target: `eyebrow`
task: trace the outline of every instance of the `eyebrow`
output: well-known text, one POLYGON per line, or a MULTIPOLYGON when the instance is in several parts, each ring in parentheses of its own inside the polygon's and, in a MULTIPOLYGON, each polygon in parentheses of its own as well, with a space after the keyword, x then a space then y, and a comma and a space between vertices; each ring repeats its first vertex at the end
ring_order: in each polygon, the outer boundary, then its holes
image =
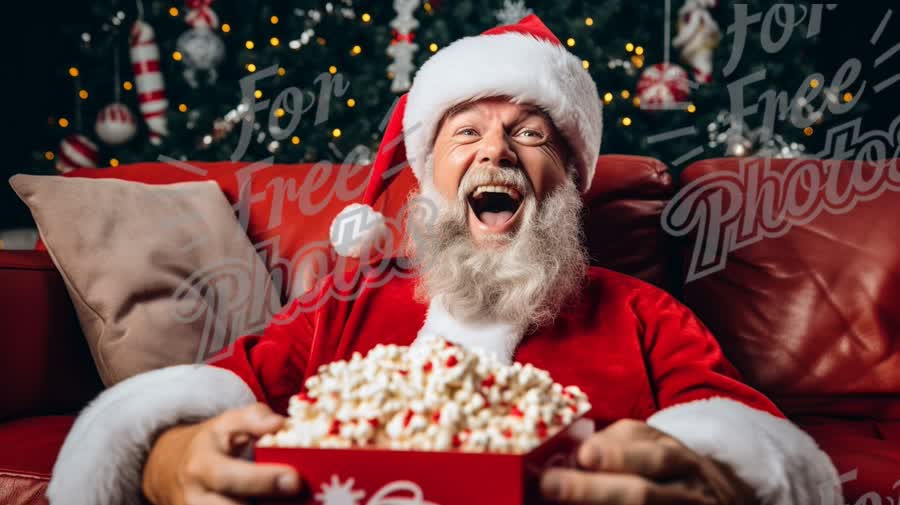
MULTIPOLYGON (((445 114, 443 118, 439 122, 438 130, 443 124, 460 114, 467 112, 477 105, 478 101, 471 101, 462 103, 450 108, 445 114)), ((552 123, 552 121, 547 113, 538 107, 533 105, 526 105, 517 118, 520 119, 532 115, 537 115, 552 123)))

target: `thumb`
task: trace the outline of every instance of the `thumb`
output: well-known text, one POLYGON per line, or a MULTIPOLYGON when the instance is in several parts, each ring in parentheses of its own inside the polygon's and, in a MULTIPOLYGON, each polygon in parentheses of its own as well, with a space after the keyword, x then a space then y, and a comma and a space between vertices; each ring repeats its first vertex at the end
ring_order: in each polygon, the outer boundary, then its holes
POLYGON ((285 422, 285 418, 275 413, 266 405, 261 402, 250 406, 228 411, 213 420, 212 431, 220 448, 224 451, 229 451, 236 445, 242 445, 265 434, 272 433, 281 428, 285 422))

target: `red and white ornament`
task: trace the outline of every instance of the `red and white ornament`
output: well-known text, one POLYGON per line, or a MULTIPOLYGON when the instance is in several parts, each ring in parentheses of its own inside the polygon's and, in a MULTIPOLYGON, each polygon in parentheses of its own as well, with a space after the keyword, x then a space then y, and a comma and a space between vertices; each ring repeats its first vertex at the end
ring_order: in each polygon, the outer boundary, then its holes
POLYGON ((677 64, 667 63, 660 63, 649 67, 643 72, 637 86, 637 93, 641 103, 641 108, 650 109, 671 109, 678 108, 679 104, 686 103, 690 95, 690 80, 686 71, 677 64))
POLYGON ((80 168, 96 168, 98 160, 98 148, 94 143, 84 136, 79 134, 75 134, 65 137, 61 142, 58 154, 56 158, 55 167, 58 172, 64 174, 80 168))
POLYGON ((140 111, 149 129, 149 136, 151 143, 157 145, 162 142, 162 138, 168 134, 166 112, 168 105, 163 78, 160 69, 160 52, 155 40, 155 33, 151 26, 142 20, 138 20, 132 27, 130 41, 130 55, 137 88, 140 111))
POLYGON ((95 132, 100 140, 109 145, 118 145, 123 144, 131 140, 134 136, 137 130, 137 125, 134 116, 125 104, 116 102, 104 107, 98 114, 95 123, 95 132))

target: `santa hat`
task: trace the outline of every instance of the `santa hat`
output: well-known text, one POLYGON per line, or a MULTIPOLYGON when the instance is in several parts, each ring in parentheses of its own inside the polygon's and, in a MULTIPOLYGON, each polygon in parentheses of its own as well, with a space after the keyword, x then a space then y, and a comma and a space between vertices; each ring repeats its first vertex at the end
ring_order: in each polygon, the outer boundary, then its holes
POLYGON ((389 232, 384 217, 372 207, 395 175, 408 164, 419 182, 427 176, 425 162, 432 149, 438 123, 447 110, 461 103, 488 97, 506 96, 517 102, 536 105, 547 113, 571 149, 572 159, 579 176, 578 185, 583 194, 589 190, 598 158, 602 132, 601 104, 596 85, 577 57, 567 51, 556 36, 533 14, 515 24, 493 28, 480 35, 459 39, 434 55, 418 71, 409 92, 400 98, 392 114, 374 163, 363 202, 349 205, 331 222, 330 237, 335 250, 343 256, 357 257, 389 232))

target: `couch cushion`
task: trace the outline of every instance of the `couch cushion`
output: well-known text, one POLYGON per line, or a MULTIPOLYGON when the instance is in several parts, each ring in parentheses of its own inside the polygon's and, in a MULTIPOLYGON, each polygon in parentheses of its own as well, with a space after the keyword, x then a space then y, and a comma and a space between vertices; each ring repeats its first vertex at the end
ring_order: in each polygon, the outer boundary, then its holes
POLYGON ((604 155, 599 158, 594 180, 589 193, 585 198, 584 223, 587 247, 593 264, 631 275, 671 291, 676 289, 676 273, 677 261, 673 261, 671 238, 664 233, 659 225, 661 213, 674 190, 674 184, 665 164, 653 158, 619 155, 604 155))
MULTIPOLYGON (((690 235, 684 243, 683 256, 689 264, 698 252, 710 269, 684 286, 685 301, 718 337, 726 353, 751 383, 770 395, 790 414, 840 415, 858 408, 859 399, 879 398, 884 406, 900 400, 900 251, 895 216, 900 215, 900 194, 889 189, 885 176, 866 193, 854 192, 854 185, 883 176, 890 167, 867 164, 854 169, 854 162, 720 159, 698 162, 682 173, 683 190, 672 200, 671 229, 690 235), (810 210, 793 216, 784 212, 808 205, 810 210)), ((870 413, 882 420, 900 420, 897 407, 870 413)))
POLYGON ((56 266, 65 281, 102 380, 107 387, 142 372, 172 365, 204 361, 242 335, 262 330, 282 304, 262 262, 235 219, 231 206, 213 181, 188 182, 169 185, 151 185, 127 181, 16 175, 9 182, 30 208, 56 266))
POLYGON ((31 418, 0 424, 0 466, 0 503, 7 505, 34 505, 47 503, 44 493, 56 458, 66 436, 74 421, 73 416, 49 416, 31 418))

